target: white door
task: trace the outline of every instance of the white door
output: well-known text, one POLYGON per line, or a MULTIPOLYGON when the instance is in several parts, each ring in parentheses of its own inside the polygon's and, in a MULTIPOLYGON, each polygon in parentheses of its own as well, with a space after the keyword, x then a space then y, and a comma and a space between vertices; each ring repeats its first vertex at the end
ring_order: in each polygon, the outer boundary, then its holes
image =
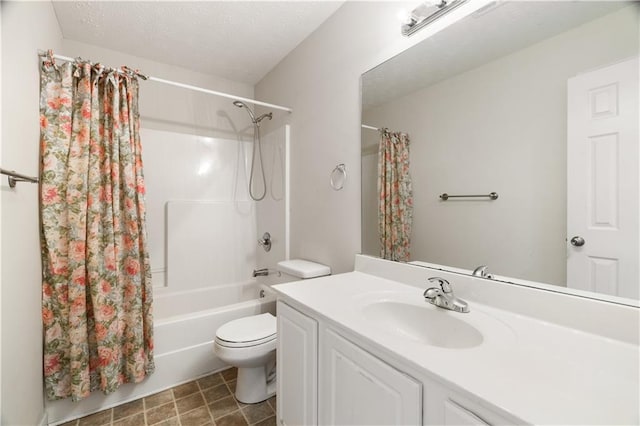
POLYGON ((567 287, 637 299, 640 295, 639 256, 639 179, 638 123, 639 119, 638 96, 638 58, 609 66, 571 78, 568 82, 568 90, 567 229, 568 258, 567 265, 567 287))
POLYGON ((277 408, 278 424, 282 426, 307 425, 312 426, 317 424, 317 379, 318 327, 317 322, 278 300, 277 309, 278 332, 277 359, 277 408))
POLYGON ((323 336, 321 364, 319 415, 320 425, 422 425, 422 385, 330 330, 326 330, 323 336))

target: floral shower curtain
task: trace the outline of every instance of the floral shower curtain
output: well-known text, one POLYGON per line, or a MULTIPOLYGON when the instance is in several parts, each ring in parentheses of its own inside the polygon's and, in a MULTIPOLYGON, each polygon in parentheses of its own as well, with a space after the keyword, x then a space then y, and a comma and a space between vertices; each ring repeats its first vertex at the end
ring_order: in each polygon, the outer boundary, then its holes
POLYGON ((125 69, 121 73, 82 61, 56 65, 50 57, 41 67, 40 115, 41 135, 40 203, 41 209, 41 245, 43 268, 44 371, 46 392, 48 399, 71 398, 78 401, 97 388, 109 394, 125 382, 139 382, 154 371, 151 276, 146 236, 144 192, 138 110, 138 82, 136 74, 125 69))
POLYGON ((399 261, 410 261, 410 241, 412 222, 413 207, 412 184, 409 172, 410 159, 409 152, 409 135, 405 133, 391 132, 387 129, 382 129, 381 134, 378 155, 378 179, 379 207, 378 216, 380 247, 380 256, 384 259, 399 261))

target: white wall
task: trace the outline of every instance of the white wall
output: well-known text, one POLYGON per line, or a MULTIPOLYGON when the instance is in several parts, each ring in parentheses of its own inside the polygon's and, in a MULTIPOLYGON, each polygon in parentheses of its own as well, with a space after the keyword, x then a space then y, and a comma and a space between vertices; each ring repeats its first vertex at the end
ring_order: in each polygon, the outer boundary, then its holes
MULTIPOLYGON (((2 301, 1 335, 2 343, 2 425, 34 425, 40 422, 44 413, 43 396, 41 328, 41 278, 37 184, 19 183, 16 189, 10 189, 4 176, 0 183, 2 205, 1 238, 3 247, 1 263, 2 301)), ((47 2, 24 3, 2 2, 2 143, 1 150, 2 166, 29 175, 38 176, 39 132, 39 67, 37 48, 60 48, 61 35, 51 3, 47 2)))
MULTIPOLYGON (((566 276, 566 183, 567 81, 571 76, 636 55, 638 51, 638 11, 633 5, 431 86, 364 112, 362 121, 409 133, 411 137, 411 172, 414 183, 414 217, 411 258, 470 269, 485 263, 497 274, 565 286, 566 276), (440 193, 481 194, 493 191, 500 193, 497 201, 440 202, 438 197, 440 193)), ((366 229, 377 234, 377 223, 373 220, 366 229)), ((366 253, 377 254, 377 245, 363 248, 366 253)), ((372 180, 364 183, 374 193, 376 182, 372 180)))
MULTIPOLYGON (((2 315, 2 263, 0 260, 0 319, 1 321, 2 315)), ((1 329, 0 332, 0 384, 2 383, 2 346, 1 329)), ((2 58, 0 54, 0 99, 2 99, 2 58)), ((2 3, 0 3, 0 47, 2 44, 2 3)), ((2 113, 1 115, 2 108, 1 101, 0 104, 0 143, 2 139, 1 128, 2 130, 2 113)), ((0 423, 2 416, 2 386, 0 385, 0 423)), ((2 208, 2 198, 0 195, 0 231, 2 228, 2 216, 1 212, 2 208)), ((0 237, 0 259, 2 258, 2 242, 0 237)), ((2 164, 2 151, 0 146, 0 164, 2 164)))
POLYGON ((444 27, 469 10, 479 8, 484 2, 478 1, 464 6, 409 39, 401 36, 397 13, 400 8, 414 8, 416 2, 347 2, 318 29, 305 40, 267 75, 256 87, 256 97, 294 108, 294 113, 281 119, 291 124, 291 256, 317 261, 331 266, 333 274, 353 270, 354 254, 360 250, 360 74, 444 27), (338 163, 345 163, 349 177, 342 191, 335 191, 330 188, 329 175, 338 163))

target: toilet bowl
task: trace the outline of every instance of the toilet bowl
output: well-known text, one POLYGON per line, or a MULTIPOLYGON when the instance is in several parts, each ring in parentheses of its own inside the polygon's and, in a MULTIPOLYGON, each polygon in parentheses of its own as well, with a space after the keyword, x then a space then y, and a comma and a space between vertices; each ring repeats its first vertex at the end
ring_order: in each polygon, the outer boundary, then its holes
POLYGON ((275 361, 276 339, 276 319, 270 312, 238 319, 226 323, 217 330, 214 346, 214 352, 220 359, 228 364, 238 368, 236 387, 236 399, 244 403, 256 403, 266 400, 275 394, 275 361))
MULTIPOLYGON (((275 318, 270 312, 234 320, 222 325, 216 332, 214 347, 215 354, 223 361, 238 368, 235 396, 238 401, 245 403, 257 403, 265 400, 275 395, 276 387, 276 361, 277 323, 275 318)), ((278 263, 278 269, 283 272, 297 279, 307 279, 327 275, 331 272, 329 267, 309 261, 297 259, 278 263)))

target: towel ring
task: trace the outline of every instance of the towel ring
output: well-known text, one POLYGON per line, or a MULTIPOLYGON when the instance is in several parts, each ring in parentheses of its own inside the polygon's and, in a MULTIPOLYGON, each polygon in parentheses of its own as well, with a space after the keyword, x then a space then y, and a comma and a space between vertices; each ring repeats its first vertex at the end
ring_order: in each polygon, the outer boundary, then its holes
POLYGON ((347 178, 346 168, 345 164, 341 163, 336 166, 331 173, 330 178, 330 184, 332 188, 336 191, 343 189, 344 185, 347 178))

